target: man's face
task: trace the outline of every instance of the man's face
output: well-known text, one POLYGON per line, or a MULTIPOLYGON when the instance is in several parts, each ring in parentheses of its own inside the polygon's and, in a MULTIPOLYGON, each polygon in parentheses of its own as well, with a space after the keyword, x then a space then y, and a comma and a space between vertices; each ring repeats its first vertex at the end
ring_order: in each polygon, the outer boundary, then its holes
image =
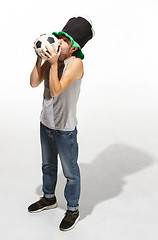
POLYGON ((65 60, 72 55, 73 51, 72 53, 72 49, 71 40, 64 35, 60 35, 59 39, 61 50, 61 52, 59 57, 59 61, 63 61, 65 60))

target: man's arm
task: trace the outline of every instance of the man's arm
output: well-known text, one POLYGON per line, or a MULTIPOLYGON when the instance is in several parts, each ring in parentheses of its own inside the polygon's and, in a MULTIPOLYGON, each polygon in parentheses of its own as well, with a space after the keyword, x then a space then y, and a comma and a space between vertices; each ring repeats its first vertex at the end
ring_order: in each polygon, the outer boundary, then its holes
POLYGON ((53 51, 52 52, 48 46, 47 47, 47 53, 43 48, 43 52, 47 58, 49 63, 50 63, 49 82, 49 86, 50 92, 51 97, 55 97, 59 95, 62 92, 74 81, 81 78, 83 75, 83 63, 81 59, 79 58, 73 58, 69 63, 59 82, 58 73, 58 62, 59 56, 61 52, 61 47, 58 52, 57 54, 55 48, 54 44, 52 44, 53 51))
POLYGON ((73 58, 69 63, 67 66, 67 67, 60 80, 59 82, 58 73, 58 63, 56 62, 52 64, 51 64, 49 76, 49 83, 50 93, 51 97, 55 97, 59 95, 62 92, 71 84, 76 80, 81 78, 83 74, 83 63, 81 59, 77 58, 73 58))
POLYGON ((30 78, 30 83, 31 87, 34 87, 32 88, 36 87, 43 81, 46 68, 47 64, 47 62, 46 60, 42 66, 41 67, 42 59, 38 57, 37 56, 37 60, 35 65, 31 73, 30 78))

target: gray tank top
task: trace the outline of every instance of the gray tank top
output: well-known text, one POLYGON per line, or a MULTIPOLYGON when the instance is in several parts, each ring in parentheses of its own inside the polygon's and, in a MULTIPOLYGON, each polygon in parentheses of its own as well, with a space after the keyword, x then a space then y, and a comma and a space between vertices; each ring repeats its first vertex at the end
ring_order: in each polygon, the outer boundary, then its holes
MULTIPOLYGON (((50 96, 49 83, 49 76, 50 64, 47 64, 47 66, 44 83, 44 89, 43 106, 40 117, 40 122, 41 120, 42 124, 51 129, 59 130, 70 131, 74 130, 76 125, 77 125, 76 108, 77 103, 80 91, 80 87, 82 79, 76 80, 59 95, 56 97, 52 97, 50 96)), ((68 60, 64 62, 64 67, 63 72, 65 71, 67 66, 70 61, 75 56, 71 56, 68 60)))

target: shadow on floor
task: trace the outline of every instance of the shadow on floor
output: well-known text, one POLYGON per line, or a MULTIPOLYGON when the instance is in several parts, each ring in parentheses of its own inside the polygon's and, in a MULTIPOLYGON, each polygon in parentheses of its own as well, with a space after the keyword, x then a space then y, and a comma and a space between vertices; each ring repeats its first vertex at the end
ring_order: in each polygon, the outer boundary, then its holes
MULTIPOLYGON (((145 153, 138 149, 128 146, 119 144, 115 144, 107 148, 98 155, 91 163, 87 164, 80 164, 81 176, 81 192, 80 207, 81 219, 83 219, 87 216, 91 214, 95 206, 102 202, 115 197, 119 195, 123 191, 125 183, 127 185, 126 177, 144 169, 150 165, 154 162, 152 156, 145 153)), ((58 182, 56 190, 56 195, 58 199, 58 204, 61 209, 66 209, 66 205, 65 200, 63 194, 64 190, 65 180, 62 173, 60 173, 58 178, 58 182)), ((37 194, 42 196, 41 185, 37 189, 37 194)))

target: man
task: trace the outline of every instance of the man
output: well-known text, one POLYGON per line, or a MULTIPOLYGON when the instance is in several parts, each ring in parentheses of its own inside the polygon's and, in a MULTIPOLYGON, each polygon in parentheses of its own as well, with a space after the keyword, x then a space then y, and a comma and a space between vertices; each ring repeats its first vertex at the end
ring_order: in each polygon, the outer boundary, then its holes
POLYGON ((37 87, 44 79, 44 92, 43 107, 40 118, 40 131, 42 155, 43 188, 44 196, 38 201, 28 207, 28 212, 38 212, 47 209, 57 208, 57 201, 55 195, 55 189, 57 180, 58 158, 59 154, 64 175, 67 180, 64 192, 64 195, 67 202, 67 211, 60 225, 60 230, 65 231, 72 229, 79 220, 79 208, 80 186, 80 170, 77 162, 78 158, 77 127, 76 106, 80 91, 80 87, 83 75, 83 64, 82 60, 84 56, 81 49, 93 36, 94 31, 93 31, 91 22, 82 17, 74 17, 69 20, 61 32, 52 32, 59 39, 60 47, 59 51, 56 53, 54 44, 52 52, 47 46, 47 51, 43 50, 43 55, 48 59, 41 65, 42 60, 38 57, 30 77, 30 83, 32 87, 37 87))

